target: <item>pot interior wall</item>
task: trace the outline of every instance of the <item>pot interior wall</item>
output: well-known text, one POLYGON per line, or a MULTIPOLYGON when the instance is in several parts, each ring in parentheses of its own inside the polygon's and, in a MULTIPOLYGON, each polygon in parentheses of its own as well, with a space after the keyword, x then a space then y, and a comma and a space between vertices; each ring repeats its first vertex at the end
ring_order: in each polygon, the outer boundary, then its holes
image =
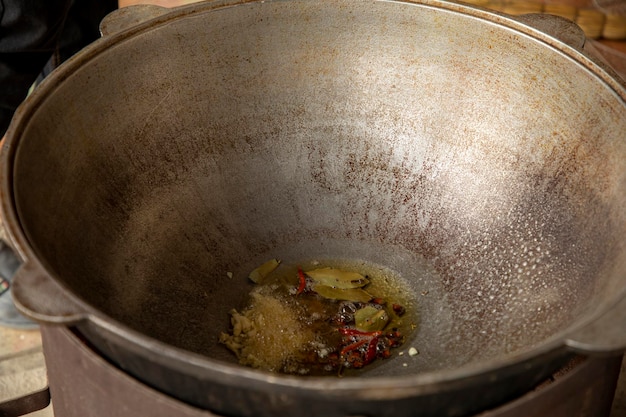
POLYGON ((235 360, 216 341, 228 324, 228 310, 241 306, 250 287, 246 272, 271 256, 289 262, 314 257, 365 259, 398 272, 413 290, 421 325, 412 343, 421 353, 411 368, 396 367, 398 372, 444 369, 533 347, 623 292, 624 177, 626 112, 618 97, 581 65, 537 40, 478 18, 443 9, 390 2, 295 2, 259 3, 180 16, 129 37, 119 36, 88 49, 45 85, 45 96, 25 127, 15 160, 14 189, 21 227, 47 268, 76 294, 107 315, 167 343, 222 360, 235 360))

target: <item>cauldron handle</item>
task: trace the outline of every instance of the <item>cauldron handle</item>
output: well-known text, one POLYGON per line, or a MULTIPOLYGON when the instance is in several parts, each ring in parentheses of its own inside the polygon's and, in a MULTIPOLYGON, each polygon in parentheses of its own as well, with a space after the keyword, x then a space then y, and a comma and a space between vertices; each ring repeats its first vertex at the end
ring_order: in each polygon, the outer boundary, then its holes
MULTIPOLYGON (((46 407, 50 404, 50 392, 48 387, 39 388, 27 394, 20 392, 23 387, 22 384, 18 384, 17 393, 10 388, 8 393, 13 395, 0 400, 0 416, 13 417, 26 415, 42 409, 46 407)), ((20 262, 11 249, 1 238, 0 241, 0 249, 3 262, 7 262, 6 267, 10 270, 15 266, 20 264, 20 262)), ((5 382, 10 386, 15 385, 15 381, 9 374, 9 379, 5 382)), ((26 385, 31 385, 26 379, 26 385)), ((5 359, 11 361, 12 358, 5 359)), ((4 276, 2 278, 10 278, 4 276)), ((0 381, 1 386, 3 381, 0 381)))
POLYGON ((120 8, 110 13, 101 21, 99 29, 102 36, 108 36, 132 27, 139 24, 153 19, 168 13, 171 9, 155 5, 147 4, 139 4, 120 8))
POLYGON ((590 323, 575 331, 566 338, 566 345, 571 349, 578 353, 595 355, 613 355, 623 353, 626 348, 626 296, 614 305, 607 311, 590 323))
POLYGON ((541 13, 533 13, 512 17, 516 20, 524 24, 540 31, 548 35, 553 37, 579 51, 582 51, 587 39, 583 30, 575 23, 565 18, 559 16, 541 13))
POLYGON ((605 71, 617 82, 626 87, 626 82, 597 49, 592 42, 589 42, 582 28, 572 21, 563 17, 544 13, 531 13, 517 16, 508 16, 512 19, 541 32, 573 48, 591 60, 605 71))
POLYGON ((28 260, 20 267, 13 278, 12 287, 12 295, 16 308, 24 315, 36 321, 49 324, 73 325, 88 318, 87 308, 84 304, 73 296, 59 283, 47 274, 37 262, 28 260))

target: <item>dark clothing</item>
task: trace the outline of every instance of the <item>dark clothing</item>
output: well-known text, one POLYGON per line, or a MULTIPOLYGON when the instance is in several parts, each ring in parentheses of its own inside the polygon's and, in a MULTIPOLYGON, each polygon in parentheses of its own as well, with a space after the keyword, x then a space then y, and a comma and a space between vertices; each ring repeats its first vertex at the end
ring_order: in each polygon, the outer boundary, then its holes
POLYGON ((117 0, 0 0, 0 137, 4 135, 15 110, 27 95, 28 90, 38 77, 47 75, 54 68, 88 44, 99 38, 99 24, 105 15, 117 8, 117 0))

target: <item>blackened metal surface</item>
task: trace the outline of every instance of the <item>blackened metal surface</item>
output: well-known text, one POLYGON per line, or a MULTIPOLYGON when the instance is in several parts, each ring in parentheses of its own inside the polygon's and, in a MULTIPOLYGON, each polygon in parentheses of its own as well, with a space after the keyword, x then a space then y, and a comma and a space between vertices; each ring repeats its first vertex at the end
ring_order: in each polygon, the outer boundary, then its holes
MULTIPOLYGON (((60 417, 219 417, 214 413, 189 406, 150 388, 116 368, 93 351, 71 329, 55 326, 41 326, 55 414, 60 417)), ((552 379, 536 389, 498 408, 480 413, 477 417, 608 417, 620 368, 621 356, 600 358, 588 358, 578 357, 562 370, 556 373, 552 379)), ((412 415, 416 417, 423 414, 415 410, 412 415)))
POLYGON ((42 326, 41 330, 51 395, 53 399, 54 415, 60 417, 212 417, 217 417, 217 414, 195 408, 180 402, 147 387, 110 364, 92 350, 68 328, 57 326, 42 326))
POLYGON ((497 409, 479 414, 478 417, 608 417, 611 413, 611 407, 614 397, 621 366, 622 356, 619 355, 601 358, 591 358, 577 357, 570 366, 555 374, 553 378, 532 392, 497 409))

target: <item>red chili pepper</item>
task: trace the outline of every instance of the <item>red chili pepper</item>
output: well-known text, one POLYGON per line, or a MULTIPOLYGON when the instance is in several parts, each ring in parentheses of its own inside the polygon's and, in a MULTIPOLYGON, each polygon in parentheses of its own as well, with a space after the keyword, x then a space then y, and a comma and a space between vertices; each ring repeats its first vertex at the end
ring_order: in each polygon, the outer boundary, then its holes
POLYGON ((377 349, 378 341, 379 341, 378 337, 375 337, 370 340, 364 360, 364 364, 368 364, 375 360, 377 356, 377 349))
POLYGON ((357 349, 366 343, 367 343, 367 339, 363 339, 361 340, 356 342, 349 345, 345 347, 341 350, 341 354, 342 356, 349 352, 357 349))
POLYGON ((306 287, 306 277, 304 273, 301 268, 298 268, 298 273, 299 283, 296 294, 297 295, 301 294, 305 289, 306 287))

